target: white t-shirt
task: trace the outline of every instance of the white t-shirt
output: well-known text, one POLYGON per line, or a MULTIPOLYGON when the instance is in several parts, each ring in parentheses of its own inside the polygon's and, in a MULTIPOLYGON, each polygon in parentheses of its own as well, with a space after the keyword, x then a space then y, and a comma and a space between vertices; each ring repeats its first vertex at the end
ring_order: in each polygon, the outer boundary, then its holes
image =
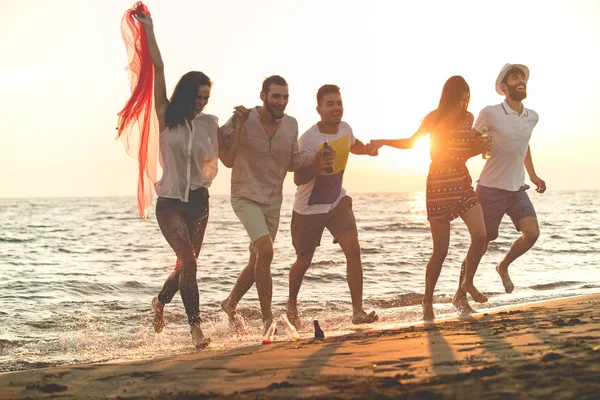
POLYGON ((492 139, 491 146, 491 157, 486 161, 478 182, 482 186, 510 191, 518 191, 525 183, 525 173, 524 162, 532 132, 539 119, 538 113, 524 107, 521 115, 511 109, 506 102, 497 105, 485 107, 480 113, 474 126, 475 130, 481 133, 486 126, 492 139))
POLYGON ((350 152, 350 148, 356 141, 351 128, 348 124, 342 121, 336 134, 326 134, 321 132, 316 124, 306 131, 299 140, 299 149, 305 151, 316 152, 323 147, 325 140, 335 151, 334 171, 330 173, 322 172, 309 182, 297 187, 293 208, 295 212, 305 215, 321 214, 326 213, 335 208, 346 193, 342 185, 344 172, 350 152))

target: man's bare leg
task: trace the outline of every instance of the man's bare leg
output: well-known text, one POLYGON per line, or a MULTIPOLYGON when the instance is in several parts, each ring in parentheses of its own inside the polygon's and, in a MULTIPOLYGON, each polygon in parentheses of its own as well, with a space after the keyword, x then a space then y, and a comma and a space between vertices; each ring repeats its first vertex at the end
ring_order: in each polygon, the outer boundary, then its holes
POLYGON ((509 251, 501 262, 496 266, 496 270, 501 277, 506 293, 511 293, 514 289, 514 285, 508 273, 508 268, 511 263, 530 249, 536 242, 540 234, 539 225, 536 217, 530 216, 522 218, 519 222, 519 226, 521 230, 522 234, 519 238, 514 241, 509 251))
POLYGON ((423 303, 423 321, 430 322, 434 320, 433 303, 433 295, 443 264, 448 252, 450 237, 450 224, 448 223, 430 220, 430 228, 432 233, 433 247, 433 251, 428 262, 426 267, 425 288, 423 303))
POLYGON ((351 295, 353 314, 352 320, 353 324, 362 324, 371 323, 377 321, 378 317, 375 311, 371 311, 370 313, 366 313, 363 308, 363 275, 361 259, 360 247, 357 234, 348 234, 338 238, 337 240, 345 254, 347 261, 347 280, 351 295))
POLYGON ((290 322, 298 329, 300 329, 302 324, 297 309, 297 299, 303 279, 311 263, 315 251, 308 255, 297 255, 297 258, 290 270, 289 277, 289 295, 286 304, 286 314, 290 322))
POLYGON ((271 265, 274 253, 273 246, 273 242, 270 235, 266 235, 256 240, 254 246, 257 254, 254 272, 254 279, 258 293, 262 316, 264 324, 263 335, 267 332, 273 321, 273 317, 271 308, 272 298, 272 288, 271 265))
POLYGON ((256 254, 251 251, 248 263, 239 276, 229 296, 221 303, 221 308, 227 315, 231 326, 238 330, 244 330, 244 325, 243 318, 236 312, 237 304, 252 286, 255 280, 254 276, 254 272, 256 261, 256 254))

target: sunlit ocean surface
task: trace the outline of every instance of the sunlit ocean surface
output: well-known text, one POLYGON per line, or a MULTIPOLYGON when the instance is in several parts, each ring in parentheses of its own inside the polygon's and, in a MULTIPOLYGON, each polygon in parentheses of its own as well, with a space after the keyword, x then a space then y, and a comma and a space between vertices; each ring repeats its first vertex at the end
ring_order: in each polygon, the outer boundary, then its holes
MULTIPOLYGON (((5 371, 114 360, 147 359, 194 352, 180 295, 165 308, 166 329, 159 338, 153 332, 151 300, 157 294, 175 262, 174 254, 162 236, 152 212, 147 223, 137 216, 135 198, 0 199, 0 299, 0 371, 5 371)), ((517 235, 507 216, 503 222, 498 240, 492 243, 479 269, 475 283, 491 300, 485 305, 471 304, 479 311, 502 306, 575 295, 600 292, 600 191, 550 192, 542 195, 529 191, 541 224, 541 237, 533 249, 514 263, 510 270, 516 288, 513 294, 505 294, 494 268, 517 235)), ((379 312, 381 321, 363 329, 380 329, 419 320, 426 262, 430 256, 432 244, 424 207, 424 193, 352 194, 363 255, 365 308, 379 312)), ((231 209, 228 196, 214 194, 211 198, 210 219, 199 261, 200 306, 204 316, 203 330, 212 340, 213 349, 259 344, 261 324, 256 288, 252 288, 238 308, 246 318, 249 332, 241 334, 232 333, 218 305, 227 295, 248 258, 248 240, 245 232, 231 209)), ((327 335, 347 333, 358 329, 350 323, 351 311, 350 297, 345 278, 345 257, 326 231, 302 286, 299 301, 300 315, 307 323, 317 318, 327 335)), ((450 300, 456 288, 460 265, 468 247, 468 232, 460 219, 452 223, 451 247, 436 289, 435 310, 437 318, 456 316, 450 300)), ((290 235, 291 204, 294 196, 285 197, 272 270, 274 284, 273 309, 276 315, 283 312, 288 288, 288 271, 295 258, 290 235)), ((299 332, 304 337, 312 337, 311 324, 299 332)), ((287 340, 281 328, 275 340, 287 340)))

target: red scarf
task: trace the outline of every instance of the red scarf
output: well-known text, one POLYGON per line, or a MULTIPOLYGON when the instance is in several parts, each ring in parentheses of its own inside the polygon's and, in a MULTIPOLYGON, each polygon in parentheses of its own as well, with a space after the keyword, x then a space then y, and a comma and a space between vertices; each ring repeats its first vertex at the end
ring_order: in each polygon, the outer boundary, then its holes
POLYGON ((158 152, 158 122, 154 106, 153 91, 154 69, 148 45, 145 27, 132 16, 141 12, 149 15, 150 13, 145 5, 140 0, 124 14, 121 24, 121 31, 127 50, 129 63, 126 69, 129 73, 131 92, 131 96, 118 116, 119 116, 117 139, 121 139, 125 146, 127 153, 138 160, 139 172, 137 195, 138 203, 138 212, 143 219, 147 220, 148 210, 152 202, 156 180, 156 164, 158 152))

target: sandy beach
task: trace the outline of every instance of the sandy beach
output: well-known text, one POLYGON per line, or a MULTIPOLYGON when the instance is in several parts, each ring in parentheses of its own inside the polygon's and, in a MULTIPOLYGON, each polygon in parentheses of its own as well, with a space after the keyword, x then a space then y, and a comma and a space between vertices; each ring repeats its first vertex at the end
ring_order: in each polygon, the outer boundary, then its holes
POLYGON ((207 351, 164 359, 135 362, 80 365, 0 374, 1 397, 9 399, 32 398, 120 399, 265 398, 375 398, 430 399, 438 398, 541 399, 598 399, 600 389, 600 295, 588 295, 523 305, 457 319, 439 321, 429 327, 422 324, 381 331, 369 331, 321 340, 286 341, 264 346, 260 345, 224 351, 207 351))

